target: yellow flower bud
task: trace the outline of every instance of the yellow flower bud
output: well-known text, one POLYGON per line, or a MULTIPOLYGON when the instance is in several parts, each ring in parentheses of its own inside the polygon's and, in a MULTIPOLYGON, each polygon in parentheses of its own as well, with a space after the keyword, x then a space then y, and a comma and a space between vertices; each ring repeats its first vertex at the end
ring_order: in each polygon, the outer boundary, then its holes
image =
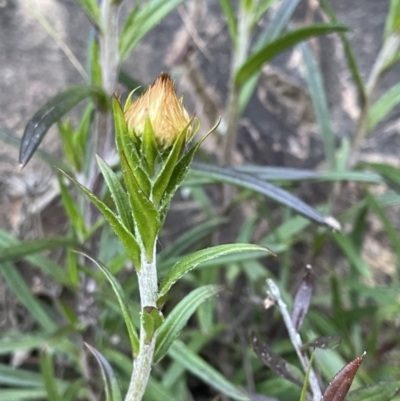
POLYGON ((182 104, 182 99, 178 99, 175 90, 173 82, 168 74, 162 73, 156 80, 137 100, 127 107, 124 116, 128 127, 136 136, 141 138, 144 132, 146 119, 148 117, 152 126, 157 143, 162 149, 166 149, 173 145, 177 138, 183 130, 187 129, 186 136, 188 140, 191 136, 192 128, 190 124, 191 119, 182 104))

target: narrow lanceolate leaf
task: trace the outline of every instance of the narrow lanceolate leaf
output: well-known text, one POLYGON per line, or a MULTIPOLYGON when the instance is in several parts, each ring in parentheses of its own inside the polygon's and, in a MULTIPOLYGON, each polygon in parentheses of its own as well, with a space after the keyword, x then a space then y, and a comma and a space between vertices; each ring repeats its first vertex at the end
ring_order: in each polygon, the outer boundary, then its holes
POLYGON ((43 349, 40 354, 40 363, 41 371, 47 393, 47 399, 50 401, 62 401, 58 390, 58 386, 55 377, 54 365, 53 361, 52 356, 48 349, 43 349))
POLYGON ((386 93, 381 96, 372 106, 369 111, 368 118, 368 130, 373 130, 379 122, 385 118, 389 113, 392 110, 400 104, 400 84, 397 84, 389 89, 386 93))
POLYGON ((26 241, 0 249, 0 263, 7 261, 17 260, 33 254, 38 253, 44 250, 51 250, 59 248, 63 248, 71 246, 76 245, 76 241, 69 237, 55 237, 51 238, 48 238, 30 241, 26 241))
POLYGON ((98 4, 95 0, 77 0, 77 1, 80 5, 84 11, 92 21, 94 23, 97 25, 99 24, 99 18, 100 12, 98 4))
POLYGON ((140 4, 140 6, 133 7, 131 14, 128 17, 122 30, 120 38, 120 46, 121 59, 123 60, 127 58, 131 51, 144 36, 167 15, 186 0, 151 0, 140 4))
POLYGON ((6 281, 7 285, 22 305, 28 310, 31 315, 47 333, 55 332, 57 326, 53 319, 39 301, 38 299, 33 296, 31 291, 14 265, 8 262, 4 263, 0 263, 0 274, 6 281))
POLYGON ((201 250, 185 257, 175 264, 164 278, 160 287, 159 298, 163 297, 169 290, 173 284, 189 271, 206 262, 219 257, 236 253, 258 251, 262 251, 268 253, 273 253, 266 248, 261 246, 250 244, 225 244, 201 250))
POLYGON ((250 401, 250 398, 244 393, 238 389, 230 382, 226 379, 216 370, 199 356, 190 349, 183 343, 178 340, 173 343, 168 352, 168 355, 173 359, 186 368, 186 370, 193 374, 211 387, 224 394, 232 399, 240 401, 250 401))
POLYGON ((322 77, 315 58, 309 47, 306 43, 302 43, 300 47, 305 68, 305 77, 311 97, 315 114, 321 134, 325 155, 329 163, 330 168, 334 171, 336 166, 335 153, 335 139, 333 130, 331 124, 331 118, 329 112, 327 100, 322 77))
POLYGON ((238 71, 235 78, 237 84, 242 85, 250 78, 260 70, 263 64, 270 60, 277 55, 288 48, 296 44, 312 37, 327 34, 334 32, 342 32, 347 29, 345 26, 336 24, 317 24, 304 27, 285 33, 272 42, 268 43, 251 56, 248 60, 238 71))
POLYGON ((258 336, 252 331, 251 337, 252 347, 254 351, 260 360, 273 371, 280 376, 286 379, 300 387, 302 386, 302 379, 296 372, 295 368, 289 363, 280 356, 273 351, 267 344, 260 340, 258 336))
POLYGON ((393 381, 391 382, 384 382, 368 387, 352 391, 346 397, 345 401, 391 401, 395 399, 396 395, 400 395, 400 381, 393 381))
POLYGON ((59 183, 61 196, 63 205, 68 217, 70 224, 71 224, 78 239, 83 242, 86 234, 86 228, 84 219, 82 215, 79 210, 78 206, 75 200, 71 195, 67 187, 63 181, 63 177, 59 176, 59 183))
POLYGON ((145 306, 142 311, 142 317, 141 315, 142 322, 142 326, 145 332, 145 343, 148 344, 150 343, 156 331, 161 325, 163 321, 163 316, 161 312, 155 307, 151 306, 145 306))
POLYGON ((125 323, 127 327, 133 353, 133 356, 137 356, 139 349, 139 340, 126 298, 125 294, 119 282, 104 264, 98 260, 95 259, 84 253, 81 253, 86 257, 96 264, 104 274, 111 285, 114 292, 118 300, 125 323))
POLYGON ((126 153, 121 153, 121 167, 123 171, 123 176, 126 188, 129 194, 129 199, 136 227, 146 251, 147 260, 150 262, 152 260, 154 243, 160 227, 160 223, 159 214, 153 203, 149 199, 140 186, 135 176, 134 171, 127 158, 126 153))
POLYGON ((125 225, 132 233, 134 229, 132 217, 130 210, 131 210, 126 190, 124 190, 118 177, 110 167, 106 163, 103 159, 96 155, 97 161, 103 176, 106 182, 112 197, 116 206, 117 211, 124 225, 125 225))
POLYGON ((270 183, 264 181, 258 178, 248 174, 240 173, 232 169, 220 167, 202 163, 193 163, 192 168, 196 173, 200 173, 214 179, 214 180, 228 183, 253 190, 262 194, 296 211, 311 220, 319 224, 325 225, 334 230, 340 230, 340 223, 332 217, 325 217, 315 209, 308 205, 298 198, 286 191, 270 183))
POLYGON ((43 106, 39 110, 28 123, 25 129, 21 143, 19 161, 24 166, 27 164, 49 129, 56 122, 81 101, 89 97, 95 97, 104 101, 105 97, 101 89, 94 86, 75 86, 67 89, 50 100, 43 106))
POLYGON ((172 197, 186 176, 188 172, 190 166, 193 160, 194 156, 199 149, 201 145, 204 141, 210 134, 216 130, 220 122, 220 118, 211 130, 207 133, 195 144, 192 147, 185 156, 183 156, 177 164, 172 175, 170 179, 167 187, 165 191, 165 195, 162 201, 164 207, 165 205, 167 208, 172 197))
POLYGON ((186 134, 187 130, 185 128, 181 133, 175 142, 171 151, 167 159, 163 165, 162 169, 156 179, 153 188, 153 196, 154 202, 158 204, 162 198, 165 190, 168 186, 176 165, 181 157, 185 144, 186 134))
POLYGON ((364 353, 352 361, 341 369, 337 374, 329 385, 324 394, 321 401, 343 401, 345 398, 349 390, 355 376, 362 362, 365 353, 364 353))
POLYGON ((315 353, 314 351, 311 355, 310 360, 308 364, 308 369, 307 367, 306 375, 304 381, 300 399, 299 401, 306 401, 307 399, 307 392, 309 381, 310 372, 312 368, 312 364, 314 357, 315 353))
POLYGON ((310 305, 312 294, 313 289, 314 275, 312 271, 312 267, 308 264, 304 270, 303 275, 300 286, 296 293, 293 305, 293 309, 291 319, 296 331, 299 331, 305 316, 307 313, 310 305))
POLYGON ((206 285, 198 288, 194 290, 178 303, 159 328, 157 332, 157 338, 154 358, 154 362, 157 363, 167 352, 170 347, 179 335, 189 319, 198 307, 201 304, 210 297, 215 295, 222 291, 222 287, 215 285, 206 285))
POLYGON ((60 170, 63 174, 75 184, 93 203, 97 207, 104 217, 109 223, 114 232, 118 236, 125 247, 128 253, 131 257, 136 268, 140 268, 140 261, 139 257, 140 253, 140 249, 138 244, 135 238, 131 232, 125 226, 117 215, 103 202, 85 187, 69 176, 60 170))
POLYGON ((123 400, 119 384, 116 376, 111 366, 105 357, 98 351, 94 348, 87 344, 86 345, 92 353, 96 359, 100 367, 106 396, 106 401, 121 401, 123 400))

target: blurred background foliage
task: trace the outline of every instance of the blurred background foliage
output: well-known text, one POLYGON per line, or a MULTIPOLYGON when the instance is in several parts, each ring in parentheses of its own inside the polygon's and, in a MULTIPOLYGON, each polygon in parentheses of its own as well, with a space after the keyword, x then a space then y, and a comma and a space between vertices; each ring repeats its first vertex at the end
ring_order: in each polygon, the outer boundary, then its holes
POLYGON ((123 2, 120 13, 119 74, 102 57, 101 28, 107 23, 95 0, 59 1, 4 0, 0 5, 1 58, 0 135, 6 146, 0 150, 0 206, 0 394, 4 400, 102 400, 98 368, 83 345, 85 341, 101 352, 113 367, 124 390, 127 386, 131 369, 129 339, 114 295, 104 276, 72 251, 76 249, 86 250, 107 265, 123 286, 136 322, 139 318, 137 283, 129 257, 108 226, 94 217, 84 199, 55 173, 56 165, 97 190, 107 202, 109 194, 97 187, 92 155, 97 152, 117 169, 106 100, 118 85, 123 96, 140 85, 148 86, 162 70, 170 72, 189 109, 201 120, 203 134, 222 116, 218 131, 205 141, 200 157, 174 200, 159 245, 158 270, 162 276, 181 257, 208 246, 230 242, 250 242, 269 247, 277 257, 246 253, 214 259, 176 285, 163 308, 166 315, 190 290, 213 282, 225 285, 227 292, 200 305, 182 334, 154 369, 145 400, 208 400, 213 399, 300 400, 304 376, 278 309, 264 306, 267 291, 266 279, 273 279, 290 311, 304 305, 305 317, 300 332, 304 344, 325 336, 335 336, 334 349, 327 341, 314 353, 313 366, 323 389, 343 366, 367 351, 354 382, 354 389, 385 382, 366 393, 349 393, 348 400, 398 400, 400 369, 399 359, 400 155, 400 70, 400 1, 256 0, 232 2, 227 0, 123 2), (309 308, 295 298, 307 264, 313 265, 313 294, 309 308), (266 366, 252 349, 253 333, 274 352, 273 363, 266 366), (34 156, 22 172, 18 167, 16 151, 26 128, 20 162, 24 164, 34 156), (43 143, 40 149, 31 135, 39 128, 43 143), (297 384, 287 378, 287 370, 296 372, 297 384), (276 354, 294 366, 282 368, 276 354))

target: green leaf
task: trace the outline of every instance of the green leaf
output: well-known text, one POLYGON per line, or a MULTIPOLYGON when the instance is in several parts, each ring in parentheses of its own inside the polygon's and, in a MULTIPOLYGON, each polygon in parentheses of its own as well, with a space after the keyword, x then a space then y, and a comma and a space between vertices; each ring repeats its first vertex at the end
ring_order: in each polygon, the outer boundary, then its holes
POLYGON ((100 12, 99 7, 96 1, 97 0, 75 0, 78 2, 85 13, 91 20, 95 25, 99 26, 99 22, 100 12))
POLYGON ((157 335, 154 359, 155 363, 159 362, 165 355, 184 327, 189 319, 198 307, 200 305, 208 298, 217 294, 222 291, 222 287, 215 285, 206 285, 198 288, 194 290, 178 303, 162 324, 158 330, 157 335))
POLYGON ((331 217, 326 217, 320 214, 317 210, 306 204, 298 198, 286 191, 270 183, 262 181, 258 178, 248 174, 241 173, 229 168, 225 168, 197 162, 192 164, 192 169, 201 174, 223 182, 242 187, 247 188, 260 193, 296 211, 311 220, 319 224, 328 226, 332 229, 336 230, 340 229, 340 225, 336 220, 331 217))
MULTIPOLYGON (((34 155, 38 159, 42 160, 45 163, 52 168, 55 166, 64 170, 68 172, 71 171, 71 166, 68 165, 62 160, 58 157, 55 157, 46 152, 42 150, 38 149, 34 155)), ((12 146, 19 150, 21 142, 21 138, 19 138, 13 133, 4 127, 0 127, 0 139, 4 142, 12 146)))
POLYGON ((121 168, 122 168, 125 185, 129 194, 129 198, 137 232, 146 251, 146 255, 148 262, 152 262, 153 254, 154 244, 160 228, 160 219, 159 214, 153 203, 149 199, 139 185, 129 162, 124 152, 121 155, 121 168))
POLYGON ((29 388, 22 389, 1 389, 1 395, 4 400, 11 401, 32 401, 36 400, 41 401, 46 398, 47 394, 45 389, 29 388))
POLYGON ((236 47, 237 37, 237 22, 233 5, 231 1, 229 0, 219 0, 219 3, 224 15, 225 16, 229 31, 232 43, 233 43, 233 47, 236 47))
MULTIPOLYGON (((339 36, 342 42, 344 50, 348 65, 353 77, 353 79, 356 85, 361 106, 365 105, 366 98, 365 87, 361 75, 357 60, 353 52, 352 46, 349 41, 345 33, 339 33, 339 36)), ((333 23, 338 23, 338 20, 334 12, 329 4, 326 0, 318 0, 322 8, 329 17, 333 23)))
POLYGON ((38 110, 38 111, 31 119, 26 126, 21 143, 19 161, 24 167, 35 152, 50 127, 81 101, 89 97, 93 97, 105 103, 105 96, 100 88, 93 86, 74 86, 67 89, 54 97, 38 110))
POLYGON ((249 397, 239 390, 231 383, 226 379, 217 371, 201 358, 186 346, 183 342, 176 340, 168 350, 168 355, 183 366, 191 373, 195 376, 199 378, 213 388, 231 398, 235 400, 244 401, 250 401, 249 397))
POLYGON ((69 237, 63 237, 54 237, 36 240, 20 242, 14 245, 11 245, 5 248, 1 249, 0 258, 0 263, 7 261, 10 261, 22 259, 27 256, 33 254, 40 252, 44 250, 51 250, 59 248, 65 248, 71 246, 77 245, 75 240, 74 240, 69 237))
POLYGON ((145 306, 142 311, 142 317, 143 327, 145 331, 145 343, 148 344, 150 343, 153 337, 155 332, 161 325, 163 321, 163 316, 161 312, 157 308, 150 306, 145 306))
POLYGON ((0 263, 0 274, 5 280, 8 286, 22 305, 28 310, 31 315, 41 326, 47 333, 54 332, 57 327, 53 317, 48 314, 46 309, 41 304, 38 299, 33 296, 31 291, 14 265, 10 263, 0 263))
POLYGON ((65 210, 68 217, 68 219, 72 226, 78 238, 79 242, 83 242, 86 235, 86 227, 85 222, 81 214, 75 201, 70 194, 66 186, 63 181, 63 177, 59 176, 59 182, 61 197, 63 204, 65 210))
MULTIPOLYGON (((23 260, 24 259, 47 274, 55 279, 57 283, 67 285, 71 284, 65 271, 63 267, 59 265, 53 260, 44 256, 43 254, 30 254, 23 256, 23 260)), ((0 255, 1 253, 1 248, 6 248, 12 246, 17 246, 18 244, 23 248, 23 242, 18 240, 8 233, 0 229, 0 255)))
MULTIPOLYGON (((266 44, 271 42, 278 38, 287 25, 298 5, 301 0, 282 0, 271 18, 265 26, 265 29, 261 31, 253 48, 251 53, 255 53, 265 46, 266 44)), ((255 75, 244 83, 239 98, 239 108, 240 112, 243 112, 256 88, 260 72, 259 70, 255 75)))
POLYGON ((400 104, 400 84, 397 84, 389 89, 386 93, 381 96, 372 106, 369 111, 368 118, 368 130, 370 131, 374 129, 378 123, 386 117, 389 113, 393 109, 400 104))
POLYGON ((396 254, 397 254, 398 260, 400 260, 400 237, 389 218, 386 214, 384 210, 373 195, 367 192, 366 200, 369 207, 373 210, 380 220, 383 226, 396 254))
POLYGON ((103 159, 96 155, 97 162, 100 168, 102 174, 106 182, 117 209, 118 214, 121 219, 123 223, 129 230, 129 231, 133 232, 134 228, 133 224, 132 215, 130 212, 131 208, 130 206, 128 197, 126 192, 122 186, 118 177, 114 172, 103 159))
POLYGON ((207 133, 188 151, 186 155, 182 157, 178 163, 177 163, 170 179, 167 187, 164 193, 165 195, 162 201, 162 207, 166 208, 169 204, 172 197, 186 176, 188 172, 189 168, 196 153, 199 149, 201 145, 208 136, 219 126, 220 119, 211 130, 207 133))
POLYGON ((159 257, 160 261, 166 262, 164 261, 175 256, 181 255, 188 249, 192 246, 197 243, 204 238, 212 234, 219 226, 225 222, 225 219, 213 218, 197 224, 177 238, 171 245, 165 248, 160 252, 159 257))
POLYGON ((270 60, 278 54, 290 47, 309 38, 320 35, 328 34, 334 32, 342 32, 348 29, 344 26, 335 24, 317 24, 304 27, 286 33, 281 36, 272 42, 268 43, 255 53, 241 66, 236 75, 235 80, 238 85, 242 85, 243 84, 260 70, 263 64, 270 60))
POLYGON ((58 389, 57 383, 55 379, 55 375, 54 366, 53 362, 52 357, 48 349, 43 349, 40 354, 40 363, 41 371, 44 382, 45 388, 46 388, 48 401, 61 401, 61 398, 58 389))
POLYGON ((121 55, 121 61, 126 59, 131 51, 139 42, 155 25, 159 24, 162 19, 177 7, 185 2, 185 0, 150 0, 138 6, 134 7, 131 13, 128 17, 125 23, 120 36, 120 42, 119 46, 121 55))
POLYGON ((331 118, 329 114, 328 105, 322 78, 314 56, 306 42, 302 43, 300 47, 302 54, 303 61, 306 67, 305 72, 306 80, 313 104, 316 117, 322 135, 322 139, 324 146, 324 151, 330 167, 332 170, 336 170, 335 148, 335 139, 333 130, 331 124, 331 118))
POLYGON ((125 323, 126 324, 131 344, 133 355, 135 358, 138 354, 139 350, 139 340, 131 314, 129 309, 129 305, 124 292, 119 282, 118 281, 104 264, 98 260, 95 259, 84 253, 81 254, 86 257, 96 264, 99 268, 104 274, 111 285, 114 292, 117 297, 125 323))
POLYGON ((235 253, 246 252, 261 251, 267 253, 272 253, 266 248, 261 246, 250 244, 225 244, 201 250, 187 256, 174 265, 164 278, 160 287, 159 298, 163 297, 168 292, 172 285, 184 275, 191 270, 202 264, 218 257, 235 253))
MULTIPOLYGON (((131 170, 134 174, 136 180, 139 186, 146 196, 150 197, 150 190, 151 186, 149 177, 142 167, 144 163, 138 149, 139 149, 139 144, 135 143, 135 137, 133 133, 130 133, 126 124, 123 111, 121 105, 115 97, 113 99, 113 113, 116 136, 117 149, 121 159, 123 154, 125 154, 131 170)), ((123 174, 128 174, 124 171, 123 169, 123 174)))
POLYGON ((385 41, 391 34, 395 33, 400 34, 400 0, 391 0, 390 5, 389 12, 387 16, 384 35, 385 41))
POLYGON ((390 401, 394 399, 396 395, 400 395, 400 381, 394 381, 392 382, 383 382, 367 387, 350 392, 346 397, 346 401, 390 401))
POLYGON ((309 375, 312 367, 312 363, 314 358, 314 351, 311 355, 310 362, 309 360, 308 366, 301 393, 300 401, 306 401, 307 399, 307 392, 309 380, 309 375))
POLYGON ((152 377, 150 377, 145 391, 144 400, 159 401, 181 401, 178 397, 178 400, 176 394, 169 389, 152 377))
POLYGON ((106 358, 98 351, 94 348, 87 344, 86 345, 95 357, 100 367, 102 375, 103 382, 105 387, 106 401, 121 401, 123 400, 121 392, 117 378, 111 366, 108 362, 106 358))
POLYGON ((332 233, 333 238, 337 244, 342 250, 346 256, 349 262, 361 276, 367 277, 371 277, 371 272, 369 268, 358 253, 348 237, 340 233, 332 233))
MULTIPOLYGON (((19 368, 12 367, 7 364, 0 364, 0 385, 11 386, 25 387, 44 388, 43 380, 41 374, 36 372, 31 371, 19 368)), ((1 395, 3 395, 3 389, 1 389, 1 395)))
POLYGON ((168 188, 171 177, 175 170, 177 164, 181 156, 184 149, 187 130, 188 129, 184 129, 180 134, 173 146, 169 154, 167 159, 164 163, 162 169, 156 179, 152 191, 154 201, 157 205, 162 198, 166 189, 168 188))
POLYGON ((99 210, 108 222, 115 233, 120 239, 132 259, 134 264, 136 268, 140 268, 140 258, 139 260, 140 249, 138 244, 134 236, 122 222, 109 207, 92 193, 85 187, 64 172, 60 170, 63 174, 75 184, 92 202, 99 210))

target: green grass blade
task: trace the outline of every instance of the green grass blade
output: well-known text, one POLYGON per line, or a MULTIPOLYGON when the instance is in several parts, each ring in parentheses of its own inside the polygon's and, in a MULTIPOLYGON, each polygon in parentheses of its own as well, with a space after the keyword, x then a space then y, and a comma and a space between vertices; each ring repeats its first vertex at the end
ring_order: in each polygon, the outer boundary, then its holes
POLYGON ((354 246, 347 237, 340 233, 332 233, 333 238, 337 244, 342 250, 346 256, 349 262, 361 276, 367 277, 371 277, 371 272, 368 266, 357 252, 354 246))
POLYGON ((192 169, 215 180, 224 182, 258 192, 296 211, 311 220, 319 224, 327 226, 335 230, 340 229, 340 225, 336 220, 331 217, 325 217, 315 209, 305 203, 298 198, 286 191, 274 185, 251 175, 241 173, 229 168, 224 168, 207 164, 199 163, 192 163, 192 169))
POLYGON ((131 314, 129 309, 128 302, 126 298, 125 294, 119 282, 118 281, 104 264, 98 260, 95 259, 86 254, 82 253, 82 254, 96 264, 99 268, 104 274, 111 285, 114 292, 117 297, 122 313, 128 332, 131 343, 133 355, 137 356, 139 349, 139 340, 131 314))
POLYGON ((173 267, 164 278, 160 287, 159 298, 163 297, 167 293, 174 283, 178 280, 185 274, 191 270, 209 261, 222 256, 244 252, 261 251, 267 253, 272 253, 267 248, 251 244, 226 244, 204 249, 196 252, 185 257, 178 262, 173 267))
POLYGON ((151 0, 143 3, 140 7, 136 7, 132 10, 131 14, 127 19, 120 36, 120 44, 119 44, 122 61, 126 59, 131 51, 139 42, 155 25, 159 24, 162 19, 180 5, 186 1, 184 0, 151 0))
POLYGON ((55 378, 54 364, 53 363, 52 356, 48 350, 42 350, 40 357, 40 363, 41 371, 44 382, 45 388, 46 388, 48 401, 62 401, 59 393, 57 384, 55 378))
POLYGON ((40 252, 44 250, 51 250, 59 248, 64 248, 76 245, 76 241, 68 237, 53 237, 43 239, 27 241, 20 242, 14 245, 9 246, 0 250, 0 263, 21 259, 27 256, 40 252))
POLYGON ((103 381, 105 387, 106 401, 121 401, 123 400, 119 384, 116 376, 111 366, 105 357, 98 351, 94 348, 87 344, 86 345, 96 359, 100 367, 103 381))
POLYGON ((346 398, 346 401, 390 401, 395 400, 396 395, 400 395, 400 381, 389 381, 387 382, 383 382, 364 388, 349 392, 346 398))
POLYGON ((41 401, 46 398, 47 394, 45 389, 29 388, 24 389, 1 389, 0 394, 3 400, 12 401, 34 401, 36 400, 41 401))
POLYGON ((372 106, 369 111, 368 118, 368 130, 370 131, 374 129, 378 123, 386 117, 394 108, 400 104, 400 84, 397 84, 389 89, 386 93, 381 96, 372 106))
POLYGON ((225 16, 228 28, 233 45, 235 46, 237 40, 236 35, 237 37, 237 22, 236 20, 234 8, 232 2, 229 0, 219 0, 219 3, 224 15, 225 16))
MULTIPOLYGON (((61 266, 51 259, 48 258, 41 254, 31 254, 23 256, 23 259, 27 261, 47 274, 55 279, 57 283, 64 284, 70 284, 69 280, 65 271, 62 266, 61 266)), ((23 242, 15 238, 10 234, 0 229, 0 248, 5 248, 19 244, 22 246, 23 242)))
POLYGON ((191 350, 183 343, 178 340, 173 343, 168 352, 168 355, 183 366, 191 373, 195 376, 199 378, 213 388, 231 398, 240 401, 250 401, 249 397, 239 390, 230 382, 226 379, 217 371, 200 357, 191 350))
POLYGON ((321 132, 325 155, 332 170, 336 170, 335 147, 335 140, 333 130, 331 124, 331 119, 328 108, 328 105, 322 78, 316 61, 312 52, 306 43, 302 43, 300 47, 305 65, 305 76, 309 91, 312 100, 317 121, 321 132))
MULTIPOLYGON (((361 75, 357 60, 353 52, 352 47, 345 33, 339 33, 339 36, 342 42, 345 54, 349 68, 351 72, 358 91, 358 94, 361 105, 365 105, 366 98, 365 87, 361 75)), ((333 23, 338 23, 337 18, 333 10, 329 4, 326 0, 319 0, 320 5, 329 17, 333 23)))
POLYGON ((13 292, 17 299, 21 302, 31 315, 47 333, 54 332, 58 326, 54 322, 54 318, 50 316, 45 309, 36 298, 32 295, 31 291, 14 265, 10 263, 0 263, 0 275, 2 275, 11 291, 13 292))
POLYGON ((272 42, 270 42, 257 51, 241 66, 236 75, 235 80, 238 85, 242 85, 259 71, 264 64, 283 51, 296 44, 309 38, 334 32, 342 32, 347 29, 345 26, 336 24, 317 24, 309 26, 303 27, 286 33, 281 36, 272 42))
POLYGON ((162 324, 157 331, 157 337, 154 358, 155 363, 159 362, 167 352, 170 347, 179 335, 181 331, 189 319, 199 306, 208 298, 217 294, 222 291, 222 287, 215 285, 208 285, 197 288, 190 293, 178 303, 162 324))

